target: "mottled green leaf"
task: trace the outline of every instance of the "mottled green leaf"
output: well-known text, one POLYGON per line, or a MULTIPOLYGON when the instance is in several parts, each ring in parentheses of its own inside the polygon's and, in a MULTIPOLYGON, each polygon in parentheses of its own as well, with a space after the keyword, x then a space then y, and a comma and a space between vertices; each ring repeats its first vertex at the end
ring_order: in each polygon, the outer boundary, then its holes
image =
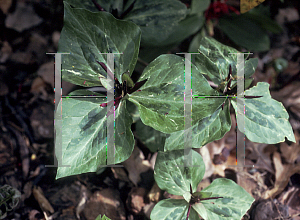
POLYGON ((154 178, 160 189, 165 190, 171 194, 178 195, 182 195, 186 192, 190 192, 190 183, 193 191, 195 192, 199 183, 202 179, 204 175, 205 171, 205 166, 201 155, 193 150, 190 150, 188 155, 185 157, 184 150, 174 150, 176 151, 164 152, 159 151, 157 157, 154 170, 154 178), (190 166, 184 167, 184 162, 185 158, 190 162, 190 166))
POLYGON ((102 94, 85 89, 80 89, 73 91, 68 94, 67 97, 72 97, 74 99, 82 101, 83 99, 82 97, 84 96, 88 97, 92 97, 89 99, 89 103, 90 102, 98 104, 106 101, 106 96, 102 94), (76 96, 78 97, 73 97, 76 96))
POLYGON ((231 180, 223 178, 220 178, 213 181, 209 186, 202 190, 202 192, 212 192, 211 197, 223 197, 223 198, 208 200, 200 201, 204 206, 206 210, 208 220, 231 220, 233 219, 240 220, 250 207, 254 200, 251 195, 246 192, 243 188, 231 180))
POLYGON ((63 55, 62 64, 62 78, 67 81, 82 86, 98 86, 102 84, 106 88, 106 79, 107 73, 97 62, 97 60, 106 64, 107 56, 108 55, 100 53, 124 53, 122 54, 115 54, 115 75, 121 83, 121 75, 128 70, 130 75, 132 73, 136 63, 138 54, 141 32, 138 26, 130 22, 115 19, 112 15, 106 12, 100 12, 94 13, 84 9, 72 8, 66 3, 64 3, 65 10, 64 19, 64 26, 62 30, 58 48, 59 53, 71 53, 68 55, 63 55))
MULTIPOLYGON (((201 74, 207 75, 216 85, 222 84, 220 83, 225 82, 229 72, 229 67, 231 64, 232 70, 232 75, 234 79, 236 79, 237 73, 237 53, 241 53, 235 49, 220 43, 212 38, 207 37, 203 37, 200 42, 200 47, 198 51, 201 54, 195 55, 195 64, 198 68, 201 74)), ((245 65, 244 69, 245 79, 251 77, 255 71, 258 62, 257 58, 252 58, 245 61, 245 65)), ((234 84, 234 80, 232 83, 234 84)))
MULTIPOLYGON (((181 199, 175 200, 177 199, 166 199, 157 203, 153 209, 151 213, 150 218, 152 220, 186 220, 188 208, 188 204, 185 200, 181 199)), ((200 220, 199 216, 195 210, 191 209, 189 219, 196 220, 200 220)))
MULTIPOLYGON (((259 82, 256 86, 249 89, 245 91, 245 95, 250 96, 264 96, 260 98, 249 99, 245 99, 245 116, 244 120, 245 126, 245 134, 249 140, 260 143, 273 144, 285 141, 285 137, 289 140, 295 142, 295 139, 292 128, 288 120, 289 116, 283 105, 279 102, 271 98, 269 91, 269 83, 259 82)), ((231 102, 236 112, 237 112, 236 100, 232 100, 231 102)), ((239 131, 242 126, 238 120, 239 131)))
MULTIPOLYGON (((175 55, 162 55, 149 64, 145 69, 139 81, 146 79, 148 79, 146 83, 140 88, 143 91, 138 91, 130 94, 128 100, 132 102, 138 106, 141 119, 143 123, 165 133, 169 133, 185 129, 184 128, 184 59, 175 55)), ((220 98, 216 99, 210 98, 198 98, 193 100, 193 124, 196 124, 200 120, 213 114, 216 110, 223 102, 226 98, 220 98)), ((202 74, 199 73, 198 69, 194 66, 193 70, 192 81, 193 95, 205 96, 218 95, 216 91, 212 89, 202 74)))
POLYGON ((194 203, 196 204, 192 205, 192 208, 204 219, 208 219, 207 216, 207 212, 203 204, 201 203, 194 203))
MULTIPOLYGON (((195 125, 191 127, 192 137, 192 148, 199 148, 212 141, 220 139, 230 130, 231 126, 231 121, 228 102, 227 100, 223 110, 220 108, 213 113, 213 115, 207 117, 201 120, 195 125)), ((184 149, 184 138, 185 132, 183 129, 182 131, 174 132, 170 134, 165 143, 164 151, 169 151, 173 150, 184 149)))
MULTIPOLYGON (((245 89, 249 87, 253 80, 253 78, 251 77, 255 72, 256 67, 257 69, 258 62, 258 58, 252 58, 250 59, 245 61, 244 71, 245 75, 244 77, 245 81, 245 89)), ((233 88, 235 87, 237 82, 236 80, 232 80, 231 84, 231 88, 233 88)), ((235 75, 236 77, 236 72, 235 75)))
POLYGON ((187 191, 182 195, 187 203, 189 203, 191 198, 191 193, 187 191))
MULTIPOLYGON (((107 119, 107 107, 100 107, 98 103, 91 102, 91 98, 67 98, 58 104, 58 109, 62 109, 62 120, 59 116, 61 111, 56 111, 55 128, 57 133, 62 133, 62 141, 58 137, 56 140, 56 155, 59 162, 61 161, 63 165, 69 165, 72 167, 58 167, 56 179, 63 177, 88 172, 95 172, 101 166, 107 165, 106 156, 106 139, 107 133, 106 129, 107 119), (62 158, 59 153, 62 153, 62 158)), ((134 139, 130 127, 132 123, 132 119, 126 109, 126 101, 122 101, 115 112, 115 163, 119 163, 129 158, 134 146, 134 139)), ((102 102, 107 101, 104 97, 102 102)))

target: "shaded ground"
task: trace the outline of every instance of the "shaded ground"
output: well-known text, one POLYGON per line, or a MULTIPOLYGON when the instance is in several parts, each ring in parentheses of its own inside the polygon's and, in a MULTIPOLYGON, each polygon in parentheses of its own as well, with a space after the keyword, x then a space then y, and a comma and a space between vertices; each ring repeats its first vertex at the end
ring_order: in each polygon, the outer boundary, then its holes
MULTIPOLYGON (((21 201, 15 209, 8 213, 7 219, 95 219, 98 214, 106 214, 112 219, 147 219, 155 203, 163 198, 177 197, 160 191, 154 182, 153 171, 156 155, 149 152, 141 141, 137 140, 133 156, 123 164, 124 168, 116 167, 107 169, 102 172, 86 174, 55 180, 56 168, 44 167, 54 163, 53 149, 54 130, 53 126, 54 110, 53 74, 54 68, 54 57, 45 53, 57 52, 57 46, 63 24, 63 6, 61 1, 45 0, 11 1, 0 1, 1 10, 0 17, 0 124, 0 185, 8 184, 19 190, 22 194, 21 201)), ((255 168, 241 170, 231 169, 227 166, 235 164, 235 126, 220 140, 209 144, 200 150, 207 168, 204 180, 199 184, 199 190, 207 186, 213 179, 221 176, 232 179, 247 190, 256 200, 244 219, 264 220, 269 219, 300 219, 296 215, 300 213, 300 104, 300 24, 296 1, 290 5, 286 4, 280 9, 273 5, 272 10, 273 15, 284 28, 283 34, 271 36, 272 41, 271 50, 265 53, 255 53, 254 57, 259 57, 259 64, 254 77, 256 82, 268 82, 274 99, 282 102, 290 115, 290 121, 294 130, 297 144, 286 142, 275 145, 269 145, 246 142, 246 164, 255 164, 255 168), (276 72, 273 61, 281 57, 288 61, 288 67, 281 72, 276 72)), ((66 83, 62 85, 65 95, 72 87, 66 83)), ((186 48, 191 38, 174 50, 186 48)), ((219 37, 221 41, 228 43, 228 39, 219 37)))

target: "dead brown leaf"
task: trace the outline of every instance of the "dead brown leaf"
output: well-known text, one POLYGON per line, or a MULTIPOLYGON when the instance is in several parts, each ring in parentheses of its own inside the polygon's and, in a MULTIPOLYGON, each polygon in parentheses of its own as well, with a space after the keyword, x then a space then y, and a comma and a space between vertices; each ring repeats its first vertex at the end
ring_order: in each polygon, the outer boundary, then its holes
POLYGON ((33 7, 30 5, 28 5, 21 1, 18 1, 17 4, 16 9, 13 14, 8 14, 7 19, 6 17, 5 23, 6 27, 11 28, 17 31, 22 32, 22 31, 30 28, 35 26, 39 24, 43 21, 35 12, 33 7))
POLYGON ((299 146, 300 137, 299 133, 297 130, 293 133, 295 134, 296 143, 291 143, 293 144, 289 145, 285 142, 280 143, 280 149, 282 157, 284 158, 287 163, 289 163, 293 164, 296 160, 299 161, 300 161, 300 144, 299 146))
POLYGON ((158 186, 156 182, 155 182, 150 191, 148 194, 148 197, 150 201, 158 203, 156 202, 159 202, 160 194, 161 194, 161 190, 158 186))
POLYGON ((300 175, 300 164, 289 164, 283 165, 281 159, 280 153, 276 152, 274 152, 273 156, 273 160, 275 167, 276 172, 275 173, 275 181, 274 188, 270 190, 266 191, 266 192, 263 196, 264 199, 273 198, 277 195, 281 193, 287 185, 291 176, 296 173, 299 173, 300 175))
POLYGON ((111 169, 113 173, 115 178, 126 182, 130 182, 129 178, 128 178, 127 174, 124 169, 125 168, 119 167, 111 167, 111 169))
POLYGON ((127 199, 126 203, 129 210, 135 214, 140 214, 142 210, 145 205, 144 200, 144 198, 146 194, 146 189, 141 187, 133 187, 130 192, 127 199))
POLYGON ((293 220, 300 220, 300 188, 296 187, 292 186, 294 187, 290 187, 288 190, 281 194, 279 198, 278 199, 281 203, 287 205, 289 209, 289 212, 290 216, 293 216, 293 220))
POLYGON ((53 208, 47 199, 44 195, 42 189, 38 186, 36 186, 34 187, 32 192, 33 192, 34 197, 39 204, 40 207, 44 213, 54 213, 54 209, 53 208))
POLYGON ((138 183, 139 183, 141 179, 140 174, 149 170, 150 168, 151 170, 151 165, 149 161, 147 160, 145 160, 143 153, 140 149, 135 146, 133 151, 131 155, 127 160, 122 163, 128 172, 129 174, 129 179, 133 182, 136 187, 138 183))
POLYGON ((269 145, 261 143, 256 143, 248 141, 246 143, 246 149, 250 151, 250 154, 246 157, 251 160, 256 160, 256 163, 254 164, 255 168, 260 169, 262 169, 274 174, 274 170, 272 164, 271 158, 271 154, 276 151, 276 147, 273 145, 269 145))
POLYGON ((12 4, 12 0, 0 0, 0 9, 2 10, 3 14, 7 14, 9 9, 10 8, 12 4))
MULTIPOLYGON (((294 81, 294 82, 286 86, 280 90, 271 92, 271 96, 275 99, 281 102, 282 102, 286 109, 289 109, 293 114, 290 119, 293 129, 296 130, 300 128, 300 122, 299 124, 300 114, 300 81, 294 81)), ((299 72, 299 68, 298 66, 298 70, 299 72)))
POLYGON ((111 219, 116 219, 125 220, 126 218, 125 209, 123 204, 120 198, 119 192, 115 190, 110 188, 107 188, 100 191, 95 192, 87 203, 83 211, 84 215, 87 220, 95 220, 96 218, 99 214, 104 215, 104 214, 111 219))
POLYGON ((256 172, 252 175, 245 171, 240 171, 242 172, 237 172, 237 183, 242 187, 257 200, 262 197, 260 196, 267 190, 267 186, 264 183, 264 179, 261 173, 257 172, 256 172))

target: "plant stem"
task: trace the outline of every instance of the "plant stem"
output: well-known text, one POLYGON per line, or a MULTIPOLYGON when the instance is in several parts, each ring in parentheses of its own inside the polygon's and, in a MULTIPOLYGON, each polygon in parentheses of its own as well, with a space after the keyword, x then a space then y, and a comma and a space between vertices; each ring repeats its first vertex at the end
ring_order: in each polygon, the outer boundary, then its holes
POLYGON ((99 11, 106 11, 95 1, 97 0, 92 0, 93 3, 99 11))
POLYGON ((147 66, 150 64, 140 58, 138 56, 138 60, 136 60, 146 67, 147 66))

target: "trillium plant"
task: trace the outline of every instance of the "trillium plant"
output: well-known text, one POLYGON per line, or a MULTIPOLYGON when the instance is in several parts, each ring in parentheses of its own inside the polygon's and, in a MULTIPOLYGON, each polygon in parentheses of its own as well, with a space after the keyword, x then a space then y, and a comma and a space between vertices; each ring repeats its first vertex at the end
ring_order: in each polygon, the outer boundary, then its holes
MULTIPOLYGON (((101 86, 108 90, 108 78, 114 79, 114 105, 108 103, 106 95, 85 89, 73 91, 59 103, 55 118, 56 134, 61 134, 61 138, 57 135, 56 142, 56 156, 60 164, 57 171, 57 178, 89 172, 97 172, 101 167, 120 163, 128 159, 134 149, 134 138, 131 128, 132 123, 140 121, 139 126, 150 128, 163 140, 160 147, 152 148, 152 152, 158 151, 154 172, 155 181, 161 189, 171 194, 183 196, 184 199, 166 199, 157 203, 151 213, 151 220, 201 219, 218 220, 241 219, 250 207, 254 200, 245 190, 234 182, 224 178, 215 179, 206 189, 197 192, 197 187, 205 174, 205 166, 201 155, 192 149, 186 153, 185 142, 184 92, 185 88, 185 57, 172 54, 160 55, 146 66, 139 78, 134 76, 140 48, 146 47, 154 43, 168 42, 172 43, 181 42, 185 37, 186 33, 174 38, 174 29, 184 30, 196 17, 199 24, 203 24, 204 11, 210 5, 206 2, 204 7, 196 6, 201 13, 197 14, 193 8, 188 8, 178 0, 157 1, 153 0, 103 1, 85 1, 69 0, 64 3, 64 25, 59 43, 58 53, 70 53, 62 56, 62 79, 87 88, 101 86), (107 118, 113 115, 115 124, 115 146, 114 163, 110 163, 107 158, 107 118), (110 70, 107 59, 107 53, 114 53, 114 70, 110 70), (190 166, 184 166, 186 156, 191 156, 190 166)), ((191 148, 200 148, 206 144, 223 137, 231 129, 230 104, 237 113, 237 100, 233 97, 237 92, 237 50, 222 44, 212 38, 203 36, 196 54, 192 54, 192 101, 191 148), (214 87, 208 81, 213 82, 214 87)), ((269 84, 263 82, 249 88, 259 60, 252 58, 248 59, 245 55, 244 66, 245 90, 245 134, 250 141, 272 144, 288 140, 295 142, 293 132, 288 120, 288 114, 282 104, 271 98, 269 91, 269 84)), ((196 33, 194 29, 190 33, 196 33)))

